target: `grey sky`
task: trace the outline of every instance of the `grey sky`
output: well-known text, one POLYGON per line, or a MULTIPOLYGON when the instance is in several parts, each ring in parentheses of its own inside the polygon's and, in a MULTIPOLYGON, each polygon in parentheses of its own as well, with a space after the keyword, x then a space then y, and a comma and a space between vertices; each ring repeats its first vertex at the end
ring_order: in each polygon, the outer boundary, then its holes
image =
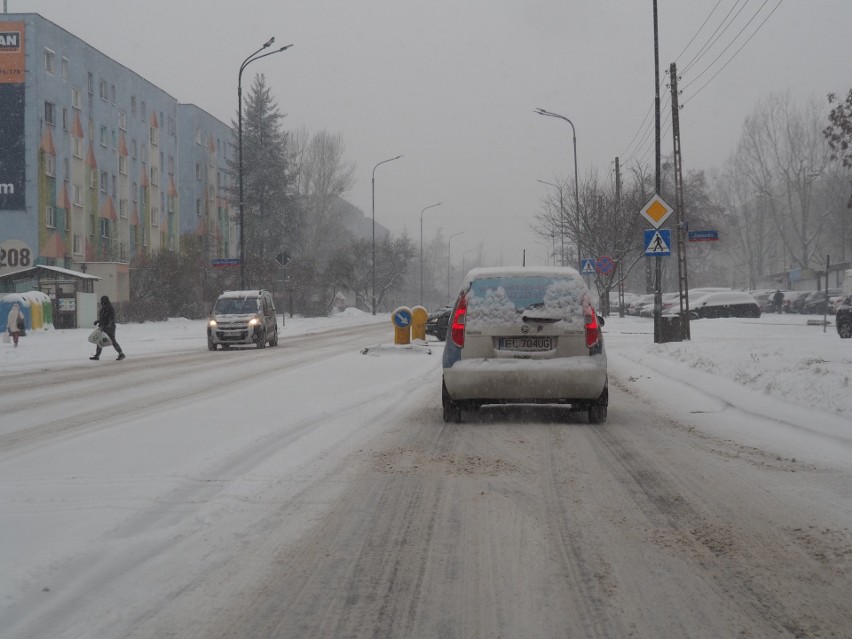
MULTIPOLYGON (((345 197, 370 216, 372 170, 376 163, 402 153, 405 157, 376 170, 376 220, 397 232, 406 229, 418 243, 420 210, 438 201, 444 204, 425 213, 424 232, 427 243, 440 226, 446 234, 466 231, 452 242, 453 262, 460 262, 463 252, 482 245, 487 259, 518 263, 525 247, 529 263, 543 263, 547 249, 527 230, 549 187, 536 182, 573 174, 571 128, 566 122, 533 114, 536 106, 568 116, 577 128, 579 174, 610 174, 615 156, 623 157, 653 102, 652 0, 525 0, 433 0, 427 3, 402 0, 262 0, 241 2, 158 0, 131 3, 112 0, 8 0, 8 12, 38 12, 171 93, 180 101, 194 103, 227 122, 235 119, 237 74, 240 62, 273 35, 279 45, 294 43, 294 48, 250 65, 242 78, 247 88, 256 72, 264 72, 289 127, 342 133, 349 160, 357 163, 357 183, 345 197)), ((682 150, 685 170, 709 169, 724 162, 737 143, 744 119, 768 93, 790 90, 797 99, 852 89, 852 42, 849 38, 852 10, 851 0, 784 0, 746 46, 710 84, 693 96, 780 1, 770 0, 694 0, 659 0, 660 68, 666 72, 716 5, 711 21, 713 29, 732 7, 743 12, 707 55, 680 79, 685 107, 681 112, 682 150), (762 10, 715 66, 698 76, 763 4, 762 10)), ((705 27, 677 63, 682 70, 713 31, 705 27)), ((653 165, 652 135, 637 153, 653 165)), ((670 133, 663 141, 663 152, 671 153, 670 133)))

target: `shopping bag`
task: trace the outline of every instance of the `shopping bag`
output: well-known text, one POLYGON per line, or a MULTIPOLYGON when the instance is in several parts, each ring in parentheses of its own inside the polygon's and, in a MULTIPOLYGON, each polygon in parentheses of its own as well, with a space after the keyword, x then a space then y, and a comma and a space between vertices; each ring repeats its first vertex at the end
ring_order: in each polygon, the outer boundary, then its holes
POLYGON ((97 328, 88 336, 88 341, 102 348, 108 346, 112 344, 110 337, 99 328, 97 328))

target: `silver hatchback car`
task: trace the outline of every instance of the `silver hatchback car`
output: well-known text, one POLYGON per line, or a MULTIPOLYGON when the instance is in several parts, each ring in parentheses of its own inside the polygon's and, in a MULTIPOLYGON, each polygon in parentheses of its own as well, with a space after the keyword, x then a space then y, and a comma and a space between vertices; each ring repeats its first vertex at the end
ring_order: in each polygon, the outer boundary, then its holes
POLYGON ((608 401, 607 364, 601 328, 603 321, 593 309, 589 291, 582 277, 575 269, 562 267, 505 268, 491 267, 473 269, 467 275, 452 311, 443 358, 443 421, 461 421, 462 410, 474 410, 485 404, 522 404, 529 403, 570 404, 574 411, 587 411, 590 424, 606 421, 608 401))

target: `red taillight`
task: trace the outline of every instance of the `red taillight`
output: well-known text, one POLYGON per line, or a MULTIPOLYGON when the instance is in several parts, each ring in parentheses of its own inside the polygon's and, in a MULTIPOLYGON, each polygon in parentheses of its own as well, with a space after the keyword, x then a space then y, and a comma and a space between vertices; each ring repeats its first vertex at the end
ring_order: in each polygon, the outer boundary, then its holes
POLYGON ((459 299, 458 303, 454 311, 451 324, 451 341, 459 348, 463 348, 465 335, 464 331, 465 327, 467 300, 467 295, 462 295, 459 299))
POLYGON ((599 342, 600 338, 600 329, 596 313, 590 305, 585 308, 585 331, 587 347, 591 348, 599 342))

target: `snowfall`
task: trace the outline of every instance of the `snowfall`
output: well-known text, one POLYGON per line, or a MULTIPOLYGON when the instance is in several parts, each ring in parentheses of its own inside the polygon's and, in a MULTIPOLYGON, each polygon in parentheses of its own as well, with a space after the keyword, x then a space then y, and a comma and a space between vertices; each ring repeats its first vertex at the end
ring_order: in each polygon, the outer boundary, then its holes
MULTIPOLYGON (((652 320, 614 315, 606 319, 604 331, 611 385, 628 388, 674 420, 797 463, 852 468, 852 340, 840 339, 831 320, 824 327, 816 316, 764 314, 760 319, 709 319, 692 321, 690 341, 654 344, 652 320)), ((0 629, 21 614, 14 608, 48 585, 52 568, 77 555, 95 538, 116 525, 117 512, 133 512, 139 499, 154 499, 171 489, 175 471, 167 461, 192 456, 184 447, 198 446, 197 437, 171 437, 146 465, 128 455, 128 442, 117 433, 97 436, 98 456, 85 451, 83 441, 74 441, 59 455, 37 450, 4 455, 0 449, 0 611, 0 629)), ((15 349, 8 343, 0 343, 0 405, 15 400, 13 393, 2 391, 3 380, 65 368, 85 371, 88 366, 123 366, 132 360, 165 353, 206 352, 205 321, 176 318, 165 322, 118 325, 117 336, 128 358, 120 363, 109 346, 100 362, 88 362, 93 349, 86 340, 91 328, 30 331, 15 349)), ((387 325, 387 344, 353 343, 339 360, 343 368, 334 374, 335 391, 324 396, 322 411, 333 416, 338 405, 368 384, 381 386, 398 380, 403 370, 406 378, 439 388, 442 344, 429 337, 426 347, 395 348, 390 318, 349 309, 329 318, 286 318, 278 349, 287 349, 287 338, 327 331, 357 324, 380 323, 387 325)), ((187 430, 214 422, 220 402, 196 402, 180 415, 187 430)), ((372 419, 376 408, 366 405, 353 411, 349 403, 347 420, 372 419)), ((404 409, 406 394, 385 400, 404 409)), ((0 423, 0 436, 14 431, 14 424, 0 423)), ((125 390, 129 401, 133 388, 125 390)))

